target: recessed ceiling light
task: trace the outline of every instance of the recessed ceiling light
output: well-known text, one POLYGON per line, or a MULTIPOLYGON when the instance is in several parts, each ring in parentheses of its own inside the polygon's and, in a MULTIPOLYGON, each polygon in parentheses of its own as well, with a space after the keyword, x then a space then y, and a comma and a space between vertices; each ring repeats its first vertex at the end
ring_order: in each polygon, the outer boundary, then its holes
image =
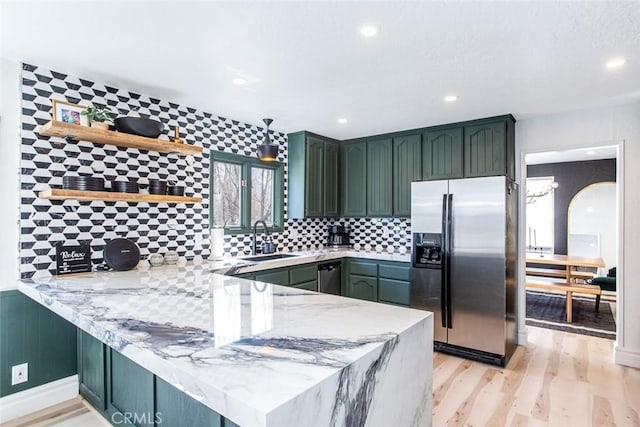
POLYGON ((371 37, 377 34, 378 30, 375 26, 368 25, 360 28, 360 32, 363 36, 367 37, 371 37))
POLYGON ((345 124, 349 121, 345 118, 340 118, 336 121, 341 124, 345 124))
POLYGON ((237 77, 232 80, 233 84, 238 85, 243 85, 247 83, 247 80, 243 78, 237 77))
POLYGON ((444 100, 447 102, 454 102, 458 100, 458 96, 456 95, 448 95, 444 97, 444 100))
POLYGON ((620 68, 626 64, 626 59, 624 58, 614 58, 616 59, 612 59, 607 62, 606 61, 605 67, 610 70, 614 70, 620 68))
POLYGON ((596 151, 592 150, 590 150, 586 152, 586 156, 587 155, 591 156, 596 154, 596 151))

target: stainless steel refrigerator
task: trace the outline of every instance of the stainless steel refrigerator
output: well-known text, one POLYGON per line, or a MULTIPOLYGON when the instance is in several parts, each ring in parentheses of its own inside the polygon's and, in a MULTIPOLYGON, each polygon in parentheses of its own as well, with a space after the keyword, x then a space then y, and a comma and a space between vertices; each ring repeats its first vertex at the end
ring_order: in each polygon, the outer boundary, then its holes
POLYGON ((434 349, 504 366, 516 347, 517 257, 517 184, 505 177, 484 177, 466 179, 414 182, 411 189, 412 260, 410 302, 412 307, 434 312, 434 349))

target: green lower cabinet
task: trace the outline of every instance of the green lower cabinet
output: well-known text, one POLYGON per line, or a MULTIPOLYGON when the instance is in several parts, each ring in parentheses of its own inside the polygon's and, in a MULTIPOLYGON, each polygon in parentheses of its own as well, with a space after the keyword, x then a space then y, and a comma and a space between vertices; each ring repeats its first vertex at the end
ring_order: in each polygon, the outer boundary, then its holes
POLYGON ((255 280, 271 284, 281 285, 285 286, 289 286, 290 283, 289 278, 289 271, 286 269, 281 269, 277 270, 268 270, 263 272, 259 272, 255 273, 255 280))
POLYGON ((381 302, 386 302, 399 305, 409 306, 409 300, 410 284, 408 281, 404 281, 382 278, 378 278, 378 300, 381 302))
MULTIPOLYGON (((187 425, 194 426, 223 427, 223 418, 219 414, 200 403, 161 379, 156 377, 156 387, 155 391, 156 407, 156 421, 159 426, 166 427, 181 427, 187 425)), ((232 425, 228 420, 226 426, 232 425)))
POLYGON ((115 424, 142 426, 155 426, 156 417, 154 409, 154 375, 113 349, 109 349, 107 360, 107 414, 111 422, 115 424))
POLYGON ((295 286, 306 282, 317 281, 318 269, 316 263, 311 265, 307 265, 301 266, 291 267, 289 271, 290 279, 290 284, 295 286))
POLYGON ((240 274, 234 275, 234 277, 242 278, 244 279, 253 280, 254 278, 254 273, 244 273, 240 274))
POLYGON ((78 328, 77 332, 79 393, 95 407, 101 411, 106 410, 106 385, 105 380, 106 348, 104 344, 100 341, 78 328))
POLYGON ((378 285, 376 277, 364 276, 349 274, 347 286, 348 292, 348 296, 359 299, 371 301, 378 301, 377 291, 378 285))
POLYGON ((291 286, 299 289, 303 289, 311 291, 318 291, 318 284, 317 280, 313 280, 311 281, 302 283, 294 285, 291 286))

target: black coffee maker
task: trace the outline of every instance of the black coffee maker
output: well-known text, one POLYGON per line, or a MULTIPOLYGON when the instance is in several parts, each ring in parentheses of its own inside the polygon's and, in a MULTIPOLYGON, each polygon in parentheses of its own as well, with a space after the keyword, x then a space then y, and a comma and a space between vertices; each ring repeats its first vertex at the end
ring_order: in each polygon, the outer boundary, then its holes
POLYGON ((327 246, 337 247, 340 246, 351 246, 350 237, 350 229, 349 225, 332 225, 328 227, 328 231, 327 246))

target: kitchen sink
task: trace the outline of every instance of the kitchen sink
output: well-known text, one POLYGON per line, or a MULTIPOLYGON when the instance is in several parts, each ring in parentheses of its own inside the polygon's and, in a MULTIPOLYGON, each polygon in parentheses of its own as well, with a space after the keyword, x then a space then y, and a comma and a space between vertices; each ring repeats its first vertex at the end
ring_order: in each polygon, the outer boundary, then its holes
POLYGON ((277 259, 281 259, 295 257, 299 256, 300 255, 288 254, 268 254, 266 255, 261 255, 242 258, 242 260, 249 261, 257 262, 273 260, 277 259))

